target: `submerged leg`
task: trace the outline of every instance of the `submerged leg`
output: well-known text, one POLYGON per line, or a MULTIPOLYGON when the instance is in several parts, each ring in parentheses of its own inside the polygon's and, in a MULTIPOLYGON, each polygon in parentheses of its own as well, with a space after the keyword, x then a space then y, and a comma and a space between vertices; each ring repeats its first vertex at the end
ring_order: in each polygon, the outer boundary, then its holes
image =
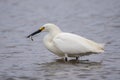
POLYGON ((68 55, 66 53, 64 59, 67 63, 68 59, 68 55))
POLYGON ((79 56, 77 56, 76 58, 77 62, 79 60, 79 56))
POLYGON ((64 59, 67 63, 68 59, 66 56, 64 59))

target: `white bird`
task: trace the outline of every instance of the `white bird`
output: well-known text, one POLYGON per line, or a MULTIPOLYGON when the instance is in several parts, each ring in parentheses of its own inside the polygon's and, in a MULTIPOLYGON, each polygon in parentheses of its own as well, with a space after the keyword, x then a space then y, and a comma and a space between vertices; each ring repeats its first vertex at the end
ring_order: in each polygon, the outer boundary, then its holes
POLYGON ((93 54, 97 54, 103 52, 104 52, 104 48, 103 44, 97 43, 93 41, 80 36, 75 34, 70 33, 62 32, 59 27, 58 27, 54 24, 49 23, 44 25, 41 28, 28 36, 27 37, 27 38, 31 38, 32 40, 32 36, 42 31, 45 31, 49 33, 44 37, 43 41, 46 48, 53 53, 61 57, 64 57, 65 61, 69 60, 68 59, 68 57, 75 57, 77 61, 79 57, 82 56, 93 54))

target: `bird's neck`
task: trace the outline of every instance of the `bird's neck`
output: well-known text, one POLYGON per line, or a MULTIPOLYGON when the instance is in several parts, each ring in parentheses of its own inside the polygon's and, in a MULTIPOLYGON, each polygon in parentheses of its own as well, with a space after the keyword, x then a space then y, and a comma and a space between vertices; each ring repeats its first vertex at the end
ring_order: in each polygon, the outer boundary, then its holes
POLYGON ((44 38, 43 40, 46 47, 49 48, 51 47, 54 37, 60 33, 62 32, 60 31, 50 31, 44 38))
POLYGON ((55 31, 50 31, 48 34, 49 36, 54 37, 63 31, 59 30, 53 30, 55 31))
POLYGON ((58 27, 53 27, 55 28, 51 28, 48 32, 48 35, 51 37, 55 37, 57 35, 62 32, 58 27))
POLYGON ((57 30, 52 30, 48 31, 48 34, 43 38, 47 40, 45 41, 49 40, 47 41, 52 41, 55 36, 62 32, 60 29, 55 29, 57 30))

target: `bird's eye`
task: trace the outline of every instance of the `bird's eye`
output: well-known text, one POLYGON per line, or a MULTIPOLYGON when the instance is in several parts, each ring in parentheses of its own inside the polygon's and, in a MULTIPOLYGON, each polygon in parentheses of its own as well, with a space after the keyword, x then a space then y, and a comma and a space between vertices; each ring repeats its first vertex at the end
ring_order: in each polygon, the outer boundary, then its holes
POLYGON ((41 31, 45 29, 45 27, 41 27, 40 29, 41 31))

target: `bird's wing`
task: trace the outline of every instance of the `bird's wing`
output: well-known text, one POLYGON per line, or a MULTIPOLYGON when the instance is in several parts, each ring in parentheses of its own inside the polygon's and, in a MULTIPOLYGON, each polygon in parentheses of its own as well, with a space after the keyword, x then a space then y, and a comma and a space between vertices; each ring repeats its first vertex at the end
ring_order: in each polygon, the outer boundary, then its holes
POLYGON ((60 33, 62 34, 58 34, 53 40, 54 43, 57 48, 59 49, 63 52, 69 54, 76 54, 90 52, 102 52, 103 50, 102 51, 102 46, 101 45, 96 43, 92 41, 77 35, 69 33, 60 33))

